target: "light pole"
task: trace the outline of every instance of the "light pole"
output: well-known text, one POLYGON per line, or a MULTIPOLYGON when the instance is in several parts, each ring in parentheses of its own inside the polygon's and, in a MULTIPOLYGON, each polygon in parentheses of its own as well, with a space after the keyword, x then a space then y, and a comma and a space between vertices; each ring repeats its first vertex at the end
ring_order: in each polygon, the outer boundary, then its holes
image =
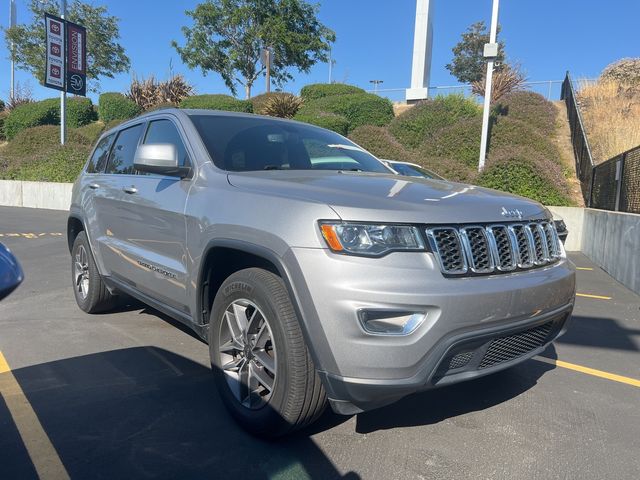
MULTIPOLYGON (((10 45, 10 95, 9 97, 12 104, 13 104, 15 93, 15 46, 13 40, 10 45)), ((16 9, 15 0, 10 0, 10 28, 16 27, 16 9)))
POLYGON ((378 92, 378 86, 384 82, 383 80, 370 80, 369 83, 372 83, 374 86, 374 93, 377 94, 378 92))
MULTIPOLYGON (((66 141, 66 83, 63 85, 63 89, 60 94, 60 141, 61 145, 64 145, 66 141)), ((61 18, 64 19, 66 18, 67 8, 67 4, 66 0, 61 0, 60 6, 61 10, 61 18)), ((63 58, 64 58, 62 67, 64 72, 64 82, 66 82, 66 60, 66 56, 63 52, 63 58)), ((66 35, 66 27, 63 31, 63 35, 66 35)), ((66 44, 66 38, 65 41, 66 44)))
POLYGON ((332 78, 333 70, 333 66, 334 66, 336 62, 332 57, 332 50, 330 47, 329 52, 329 83, 331 84, 333 80, 332 78))
POLYGON ((498 44, 496 43, 498 19, 499 0, 493 0, 493 3, 489 43, 485 44, 484 49, 484 57, 488 59, 487 66, 486 82, 484 96, 483 116, 482 127, 481 141, 478 171, 482 172, 485 165, 488 136, 488 132, 490 108, 492 88, 492 81, 494 62, 498 54, 498 44))

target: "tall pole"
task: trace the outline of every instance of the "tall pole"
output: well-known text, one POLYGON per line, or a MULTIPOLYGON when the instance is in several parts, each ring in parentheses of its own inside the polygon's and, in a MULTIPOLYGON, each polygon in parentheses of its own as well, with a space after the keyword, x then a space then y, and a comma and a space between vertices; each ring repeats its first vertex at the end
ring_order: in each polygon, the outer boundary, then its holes
POLYGON ((333 65, 332 50, 333 49, 329 48, 329 84, 333 83, 332 82, 332 69, 333 65))
MULTIPOLYGON (((64 145, 66 141, 66 54, 67 53, 63 52, 63 68, 65 80, 65 84, 63 89, 60 94, 60 141, 61 145, 64 145)), ((61 0, 61 18, 64 19, 66 18, 67 8, 67 4, 66 0, 61 0)), ((66 26, 63 30, 63 35, 66 35, 66 26)), ((65 43, 66 45, 66 38, 65 43)))
POLYGON ((270 48, 265 49, 266 67, 266 93, 270 93, 270 80, 271 58, 271 52, 270 48))
MULTIPOLYGON (((10 45, 10 95, 9 97, 12 104, 15 97, 15 46, 13 40, 10 45)), ((16 11, 15 0, 10 0, 10 28, 16 27, 16 11)))
POLYGON ((490 108, 492 88, 492 80, 494 65, 494 61, 497 55, 497 47, 496 43, 498 19, 499 0, 493 0, 493 5, 490 32, 490 37, 489 44, 485 44, 485 57, 488 57, 483 112, 482 130, 480 152, 478 171, 482 172, 485 165, 488 136, 488 132, 490 108), (486 52, 491 49, 491 53, 486 52))

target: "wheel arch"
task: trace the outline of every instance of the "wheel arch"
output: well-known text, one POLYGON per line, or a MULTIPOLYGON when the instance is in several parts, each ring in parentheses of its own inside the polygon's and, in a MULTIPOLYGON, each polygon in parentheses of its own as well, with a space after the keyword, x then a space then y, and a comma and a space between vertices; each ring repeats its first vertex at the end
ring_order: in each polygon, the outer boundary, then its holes
POLYGON ((69 252, 71 252, 76 238, 78 234, 82 231, 86 231, 82 217, 79 214, 71 213, 68 218, 67 223, 67 240, 69 252))

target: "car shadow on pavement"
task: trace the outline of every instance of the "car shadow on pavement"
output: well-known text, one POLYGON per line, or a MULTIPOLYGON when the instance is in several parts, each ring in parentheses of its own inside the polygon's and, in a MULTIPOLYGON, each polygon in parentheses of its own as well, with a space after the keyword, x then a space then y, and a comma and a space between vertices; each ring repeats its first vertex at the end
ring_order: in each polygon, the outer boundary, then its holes
POLYGON ((638 347, 635 340, 631 337, 640 337, 640 329, 636 328, 628 328, 618 320, 610 318, 588 316, 584 315, 573 315, 570 326, 566 334, 561 337, 557 340, 559 343, 615 350, 638 351, 638 347))
MULTIPOLYGON (((14 370, 14 375, 32 406, 71 478, 270 478, 360 478, 354 473, 341 474, 304 430, 280 441, 263 441, 244 432, 228 415, 217 393, 209 367, 162 349, 153 347, 135 347, 66 359, 14 370)), ((25 464, 26 450, 10 416, 0 421, 0 452, 15 452, 0 462, 0 478, 31 478, 35 473, 32 464, 25 464)), ((327 413, 321 420, 321 424, 328 428, 347 419, 327 413)), ((0 399, 0 414, 7 413, 0 399)))
MULTIPOLYGON (((357 415, 356 429, 358 433, 370 433, 378 430, 435 424, 447 419, 492 407, 510 400, 532 388, 543 375, 556 367, 532 359, 506 370, 473 380, 460 383, 411 395, 389 406, 357 415)), ((551 345, 541 354, 548 358, 556 359, 557 355, 554 347, 551 345)))

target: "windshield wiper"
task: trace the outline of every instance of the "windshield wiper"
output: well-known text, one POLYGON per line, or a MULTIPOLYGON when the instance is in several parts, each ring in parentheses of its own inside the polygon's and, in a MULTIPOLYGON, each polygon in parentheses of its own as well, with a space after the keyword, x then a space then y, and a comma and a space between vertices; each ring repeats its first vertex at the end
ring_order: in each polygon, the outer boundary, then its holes
POLYGON ((280 170, 281 168, 282 167, 273 164, 269 164, 264 167, 263 170, 280 170))

